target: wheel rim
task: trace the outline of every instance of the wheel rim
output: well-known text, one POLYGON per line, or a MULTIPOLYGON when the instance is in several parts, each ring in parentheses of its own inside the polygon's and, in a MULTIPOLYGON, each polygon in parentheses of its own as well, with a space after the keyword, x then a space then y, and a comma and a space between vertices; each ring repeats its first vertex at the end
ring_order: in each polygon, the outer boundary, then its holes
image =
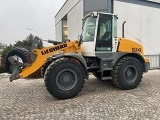
MULTIPOLYGON (((19 56, 15 55, 14 54, 14 58, 19 62, 23 63, 23 61, 19 56)), ((9 69, 12 73, 14 69, 13 65, 10 64, 9 67, 9 69)))
POLYGON ((128 82, 133 82, 137 79, 138 75, 138 72, 135 66, 131 65, 127 66, 124 70, 123 75, 125 81, 128 82))
POLYGON ((77 82, 77 75, 75 71, 69 68, 67 68, 62 70, 57 74, 56 79, 56 83, 59 88, 63 90, 69 90, 73 88, 76 84, 77 82))

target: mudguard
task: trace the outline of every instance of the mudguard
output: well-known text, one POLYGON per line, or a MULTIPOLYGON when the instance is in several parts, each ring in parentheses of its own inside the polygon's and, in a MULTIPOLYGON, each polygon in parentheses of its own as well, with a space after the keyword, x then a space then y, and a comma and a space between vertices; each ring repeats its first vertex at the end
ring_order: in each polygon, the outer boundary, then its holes
POLYGON ((85 69, 86 71, 87 69, 87 65, 85 60, 81 53, 66 53, 62 54, 57 54, 52 56, 47 59, 47 61, 51 61, 64 57, 69 57, 76 58, 81 64, 85 69))

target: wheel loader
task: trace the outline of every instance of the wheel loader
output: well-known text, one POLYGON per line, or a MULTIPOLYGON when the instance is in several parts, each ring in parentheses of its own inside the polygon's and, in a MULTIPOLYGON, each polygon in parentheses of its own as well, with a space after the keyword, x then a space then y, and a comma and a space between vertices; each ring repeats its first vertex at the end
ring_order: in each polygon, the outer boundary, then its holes
POLYGON ((83 24, 82 33, 79 40, 68 40, 61 42, 59 42, 48 40, 48 42, 55 44, 49 47, 42 47, 41 43, 42 39, 38 37, 35 37, 31 48, 31 58, 33 62, 30 64, 18 62, 13 56, 7 58, 14 67, 14 71, 10 77, 10 81, 21 78, 25 78, 40 68, 42 68, 42 76, 44 76, 45 85, 49 93, 53 96, 59 99, 68 99, 73 97, 77 95, 82 89, 86 80, 87 80, 90 72, 96 77, 101 80, 111 80, 115 86, 123 90, 127 90, 136 88, 140 83, 144 72, 148 72, 150 65, 149 59, 144 56, 143 46, 139 43, 129 39, 123 37, 119 38, 117 36, 117 15, 108 13, 98 12, 91 12, 83 18, 83 24))

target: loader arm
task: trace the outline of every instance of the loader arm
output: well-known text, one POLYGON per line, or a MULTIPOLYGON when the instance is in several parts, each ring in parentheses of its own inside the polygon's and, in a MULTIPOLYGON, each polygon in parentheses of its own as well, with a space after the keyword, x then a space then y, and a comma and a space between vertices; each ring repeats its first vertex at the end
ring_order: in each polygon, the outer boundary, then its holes
POLYGON ((12 63, 10 64, 15 64, 15 69, 10 78, 10 81, 12 81, 19 78, 24 78, 28 76, 36 71, 43 65, 44 65, 47 60, 47 58, 51 57, 50 56, 60 53, 78 52, 77 53, 81 52, 80 46, 79 48, 78 45, 78 41, 74 40, 75 41, 68 41, 64 43, 48 47, 46 47, 39 49, 33 49, 31 52, 36 55, 36 57, 35 61, 31 64, 30 65, 22 64, 18 63, 17 61, 12 58, 12 60, 8 60, 12 63), (20 67, 22 66, 26 66, 27 67, 23 67, 25 68, 21 70, 20 67))

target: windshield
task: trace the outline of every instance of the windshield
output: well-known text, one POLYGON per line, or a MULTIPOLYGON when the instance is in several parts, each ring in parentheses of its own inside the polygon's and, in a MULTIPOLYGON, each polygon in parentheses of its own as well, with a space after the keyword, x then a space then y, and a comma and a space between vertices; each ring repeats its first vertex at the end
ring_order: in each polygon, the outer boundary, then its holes
POLYGON ((90 41, 94 41, 95 30, 96 26, 96 18, 94 17, 88 17, 85 22, 83 28, 82 38, 83 42, 87 41, 85 42, 90 41))

